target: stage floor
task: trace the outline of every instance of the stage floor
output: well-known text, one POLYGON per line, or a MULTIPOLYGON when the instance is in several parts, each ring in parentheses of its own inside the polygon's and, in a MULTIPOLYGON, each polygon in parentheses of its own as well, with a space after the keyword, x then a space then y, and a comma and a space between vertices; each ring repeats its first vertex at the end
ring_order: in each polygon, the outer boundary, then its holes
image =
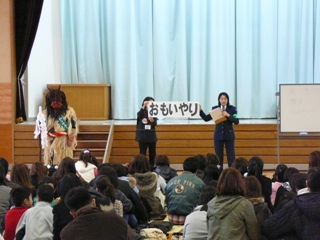
MULTIPOLYGON (((158 125, 169 125, 176 124, 181 125, 179 124, 186 125, 190 125, 197 124, 195 125, 204 124, 215 124, 213 123, 215 122, 211 121, 206 122, 201 119, 183 119, 171 118, 168 118, 164 119, 159 119, 158 121, 158 125)), ((90 121, 80 120, 80 125, 81 123, 86 124, 90 124, 94 125, 96 124, 111 125, 113 121, 115 125, 136 125, 136 120, 132 119, 130 120, 107 120, 101 121, 102 120, 96 121, 90 121)), ((240 119, 240 124, 277 124, 277 119, 240 119)))
MULTIPOLYGON (((215 122, 211 121, 206 122, 201 119, 189 119, 179 118, 181 119, 175 118, 167 118, 163 119, 158 119, 158 125, 168 125, 177 124, 188 125, 197 124, 195 125, 204 124, 215 124, 213 123, 215 122)), ((134 119, 122 120, 82 120, 80 119, 78 120, 80 124, 91 125, 111 125, 113 121, 115 125, 136 125, 136 120, 134 119)), ((277 124, 277 119, 241 119, 240 117, 240 123, 238 124, 277 124)), ((31 125, 35 124, 36 119, 32 119, 30 120, 19 124, 31 125)))

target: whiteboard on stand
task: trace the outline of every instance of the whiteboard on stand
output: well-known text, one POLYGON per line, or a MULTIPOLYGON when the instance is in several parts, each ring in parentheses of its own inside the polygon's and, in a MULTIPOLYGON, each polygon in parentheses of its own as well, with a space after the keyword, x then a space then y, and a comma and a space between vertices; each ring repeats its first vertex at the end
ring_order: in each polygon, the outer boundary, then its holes
POLYGON ((288 132, 286 133, 295 132, 320 132, 320 84, 280 84, 280 132, 288 132))

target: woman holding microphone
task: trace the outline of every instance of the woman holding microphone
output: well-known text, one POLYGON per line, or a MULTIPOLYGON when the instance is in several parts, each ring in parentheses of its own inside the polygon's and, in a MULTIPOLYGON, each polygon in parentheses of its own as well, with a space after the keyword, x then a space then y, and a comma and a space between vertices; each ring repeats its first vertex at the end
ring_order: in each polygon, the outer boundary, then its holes
MULTIPOLYGON (((234 142, 235 140, 235 136, 233 126, 233 124, 239 124, 239 119, 237 113, 236 107, 229 104, 229 95, 225 92, 221 92, 218 97, 218 105, 212 107, 212 111, 217 108, 220 108, 222 112, 222 116, 223 116, 227 119, 222 122, 216 124, 214 134, 214 146, 216 154, 219 158, 221 170, 223 170, 223 149, 225 144, 226 149, 228 164, 229 168, 235 160, 235 146, 234 142)), ((213 119, 210 114, 205 114, 201 108, 200 113, 201 118, 205 121, 209 121, 213 119)))
POLYGON ((145 97, 142 103, 142 107, 140 109, 137 113, 136 136, 135 140, 140 143, 139 144, 140 154, 142 154, 146 156, 147 148, 149 151, 149 160, 151 167, 150 171, 152 171, 154 167, 154 163, 156 155, 156 146, 157 138, 156 131, 155 127, 157 126, 157 118, 154 118, 148 115, 147 107, 149 103, 154 101, 154 98, 147 96, 149 97, 145 97))

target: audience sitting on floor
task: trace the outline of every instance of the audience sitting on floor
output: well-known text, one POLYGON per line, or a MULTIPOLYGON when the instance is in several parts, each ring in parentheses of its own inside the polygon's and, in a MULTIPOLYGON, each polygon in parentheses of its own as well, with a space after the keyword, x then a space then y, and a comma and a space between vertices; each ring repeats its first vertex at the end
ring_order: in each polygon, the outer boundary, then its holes
MULTIPOLYGON (((5 158, 1 157, 0 158, 0 165, 4 168, 5 176, 7 176, 8 175, 9 167, 8 161, 5 158)), ((5 177, 4 181, 6 186, 11 187, 9 188, 14 188, 19 186, 19 185, 11 181, 6 177, 5 177)))
POLYGON ((19 185, 20 186, 25 186, 31 189, 33 197, 37 196, 36 195, 36 190, 34 186, 32 185, 30 176, 29 171, 29 169, 27 165, 23 163, 17 163, 13 165, 10 176, 11 176, 11 181, 19 185))
POLYGON ((59 203, 55 206, 53 208, 53 218, 54 216, 53 223, 53 239, 56 240, 60 240, 60 233, 63 228, 74 219, 72 217, 70 214, 70 211, 66 205, 65 202, 65 197, 69 190, 75 187, 83 186, 82 182, 81 181, 77 175, 73 173, 66 173, 61 179, 58 183, 57 187, 58 193, 61 199, 59 203))
MULTIPOLYGON (((76 168, 75 160, 68 158, 63 159, 53 179, 45 175, 47 171, 41 163, 33 163, 30 172, 26 164, 14 164, 10 177, 6 178, 8 171, 8 162, 0 157, 0 215, 6 213, 2 225, 4 239, 34 239, 40 234, 42 239, 78 239, 74 234, 70 235, 70 229, 76 229, 87 219, 101 216, 101 209, 117 222, 124 236, 130 239, 136 239, 130 227, 138 229, 152 219, 162 220, 166 216, 171 223, 183 226, 184 239, 216 239, 220 236, 231 239, 311 239, 319 223, 317 206, 320 202, 320 168, 314 167, 320 164, 320 151, 313 151, 309 156, 309 170, 307 174, 300 173, 298 169, 280 164, 276 168, 273 182, 263 175, 263 160, 259 157, 253 157, 248 161, 239 157, 231 167, 221 173, 217 165, 218 160, 215 154, 199 155, 187 158, 183 164, 183 172, 178 175, 176 170, 170 167, 167 155, 157 155, 155 172, 151 171, 148 159, 143 155, 134 156, 128 167, 118 163, 104 163, 98 167, 98 177, 94 174, 90 186, 76 168), (66 195, 77 187, 85 187, 86 193, 82 192, 79 196, 89 193, 90 203, 85 204, 85 210, 71 207, 74 218, 70 214, 70 210, 66 204, 66 195), (30 192, 34 194, 38 185, 38 198, 30 199, 30 192), (53 219, 49 225, 40 219, 53 219), (52 197, 41 192, 56 192, 52 197), (30 227, 28 221, 37 222, 30 227), (159 199, 159 192, 163 202, 163 207, 159 199), (73 228, 68 226, 77 220, 73 228), (30 209, 33 201, 36 206, 30 209), (264 235, 259 234, 261 228, 264 235), (34 181, 41 178, 38 183, 34 181)), ((105 234, 115 233, 111 230, 105 230, 105 234)), ((82 230, 88 231, 87 226, 83 225, 82 230)), ((89 228, 93 227, 91 222, 87 224, 89 228)), ((81 200, 70 196, 75 201, 81 200)))
POLYGON ((209 165, 207 165, 204 171, 204 176, 202 180, 207 185, 211 185, 209 184, 213 181, 218 181, 220 175, 220 171, 217 165, 211 164, 209 165))
POLYGON ((314 167, 320 167, 320 151, 317 150, 312 152, 309 155, 309 169, 313 168, 314 167))
POLYGON ((308 171, 307 181, 306 183, 310 192, 300 195, 298 195, 287 203, 278 211, 264 222, 262 226, 262 231, 265 236, 270 239, 318 239, 320 224, 320 210, 319 206, 320 202, 320 173, 319 168, 313 168, 308 171))
POLYGON ((278 164, 273 175, 272 190, 271 197, 270 197, 272 205, 274 206, 274 210, 277 206, 280 198, 283 193, 287 192, 287 190, 283 187, 284 181, 285 183, 284 177, 285 171, 289 168, 284 164, 278 164))
POLYGON ((292 189, 290 183, 291 178, 293 174, 298 173, 299 173, 299 170, 297 168, 293 167, 288 167, 285 172, 284 174, 284 178, 283 180, 284 182, 282 186, 288 191, 292 191, 292 189))
MULTIPOLYGON (((6 177, 4 168, 0 164, 0 224, 1 224, 4 218, 5 214, 9 209, 11 205, 10 200, 10 194, 11 188, 7 186, 6 185, 5 181, 6 177)), ((0 226, 0 233, 2 233, 3 229, 1 225, 0 226)))
POLYGON ((4 227, 5 231, 4 234, 4 238, 7 240, 14 240, 15 238, 15 234, 17 225, 25 211, 32 207, 33 203, 32 196, 32 191, 31 189, 24 186, 20 186, 22 187, 17 187, 13 189, 10 193, 10 196, 13 207, 6 213, 4 223, 4 227))
POLYGON ((231 167, 233 167, 240 171, 241 175, 244 176, 248 173, 247 172, 248 160, 242 157, 238 157, 240 158, 236 158, 234 162, 232 163, 231 167))
MULTIPOLYGON (((109 179, 115 190, 115 196, 117 200, 121 201, 121 202, 123 206, 123 216, 127 221, 131 227, 133 227, 137 226, 138 222, 134 214, 134 207, 130 199, 128 199, 124 193, 118 189, 119 181, 116 171, 116 170, 107 164, 103 166, 102 165, 100 169, 99 167, 98 178, 101 176, 107 176, 109 179)), ((93 181, 93 188, 94 186, 95 178, 93 181)))
POLYGON ((16 230, 16 240, 27 239, 33 239, 52 240, 53 236, 53 217, 51 203, 53 200, 54 195, 54 191, 52 187, 48 185, 42 184, 44 185, 39 186, 37 190, 37 194, 38 202, 35 207, 30 208, 26 211, 24 213, 21 217, 17 225, 16 230))
POLYGON ((206 164, 209 165, 216 165, 220 170, 221 168, 219 164, 219 159, 217 155, 212 153, 207 153, 205 157, 206 159, 206 164))
POLYGON ((84 149, 80 154, 79 160, 75 163, 75 167, 77 172, 81 177, 82 179, 88 183, 98 175, 98 168, 99 164, 97 160, 93 155, 88 149, 84 149))
MULTIPOLYGON (((101 176, 96 177, 94 181, 94 188, 97 192, 101 193, 104 197, 104 198, 96 194, 95 195, 96 202, 96 206, 99 206, 100 209, 107 212, 108 211, 115 211, 119 216, 123 217, 123 205, 121 201, 117 199, 116 198, 114 186, 112 185, 110 180, 107 176, 103 175, 99 175, 101 176), (109 201, 105 200, 106 197, 109 201)), ((92 196, 92 192, 90 192, 91 194, 92 196)))
POLYGON ((46 166, 44 166, 44 163, 40 162, 36 162, 32 164, 30 170, 30 176, 32 185, 37 189, 39 180, 40 180, 47 176, 48 172, 48 170, 46 166))
MULTIPOLYGON (((54 178, 47 176, 46 176, 40 180, 39 181, 37 185, 40 186, 44 184, 47 185, 51 186, 54 190, 54 198, 51 204, 52 207, 56 205, 60 202, 61 198, 60 197, 56 197, 58 196, 57 191, 57 182, 54 178)), ((33 204, 34 206, 36 205, 38 200, 36 196, 33 200, 33 204)))
POLYGON ((155 159, 155 163, 156 167, 155 167, 154 171, 165 179, 166 183, 168 183, 173 177, 177 176, 177 171, 174 169, 170 167, 170 163, 169 159, 167 155, 157 155, 155 159))
POLYGON ((247 168, 248 172, 247 176, 255 176, 259 181, 261 185, 262 194, 271 212, 274 212, 274 208, 271 202, 272 184, 272 183, 271 179, 263 175, 263 171, 264 163, 262 159, 260 157, 254 156, 249 160, 247 168))
POLYGON ((259 239, 260 232, 260 228, 258 224, 253 205, 249 200, 245 198, 245 189, 241 173, 236 169, 231 167, 223 170, 218 181, 217 192, 217 196, 208 203, 207 217, 208 235, 208 240, 215 239, 259 239))
POLYGON ((280 197, 277 205, 274 211, 277 212, 281 209, 282 209, 283 206, 297 195, 297 194, 292 191, 287 191, 283 193, 280 197))
POLYGON ((207 165, 207 161, 204 155, 200 154, 198 154, 194 156, 198 163, 198 170, 197 168, 196 174, 199 178, 203 180, 204 175, 205 173, 205 169, 207 165))
POLYGON ((111 168, 112 167, 116 170, 118 177, 119 180, 127 181, 132 189, 138 194, 139 194, 139 190, 136 185, 136 179, 133 177, 128 176, 128 169, 124 166, 122 164, 116 163, 114 164, 110 164, 111 168))
POLYGON ((201 179, 196 176, 196 172, 198 168, 198 160, 194 157, 189 157, 184 161, 183 166, 183 172, 179 175, 171 179, 168 183, 166 189, 166 195, 167 211, 169 220, 175 224, 183 225, 185 221, 186 216, 189 215, 198 204, 199 203, 200 193, 205 184, 201 179))
MULTIPOLYGON (((268 207, 267 203, 264 200, 261 190, 261 185, 257 178, 253 176, 249 176, 245 178, 243 178, 243 180, 244 184, 246 192, 245 191, 245 196, 252 204, 254 208, 254 210, 259 226, 261 226, 264 221, 272 214, 268 207)), ((266 240, 266 238, 262 236, 260 236, 259 240, 266 240)))
MULTIPOLYGON (((133 206, 132 211, 128 213, 129 215, 124 217, 129 221, 130 220, 129 224, 132 228, 132 226, 136 226, 138 224, 143 224, 147 223, 149 219, 147 211, 138 195, 129 184, 129 181, 118 179, 114 179, 118 176, 115 171, 110 170, 110 167, 116 170, 118 166, 115 166, 115 164, 106 163, 99 166, 99 170, 98 175, 104 175, 108 176, 112 184, 118 187, 115 187, 116 193, 119 191, 125 195, 131 202, 133 206), (130 215, 133 213, 134 217, 130 215)), ((93 182, 92 184, 90 183, 91 186, 93 186, 93 182)), ((126 213, 123 214, 126 215, 126 213)))
POLYGON ((95 207, 95 201, 93 201, 89 191, 83 187, 71 189, 66 196, 65 201, 71 213, 74 218, 74 220, 67 225, 61 232, 61 240, 85 239, 89 239, 102 240, 106 239, 111 240, 120 240, 135 239, 135 236, 132 230, 128 225, 125 220, 118 215, 114 212, 105 212, 95 207))
POLYGON ((292 192, 293 192, 297 195, 302 195, 300 194, 308 193, 309 191, 306 185, 307 175, 306 173, 296 173, 292 175, 290 180, 290 184, 292 188, 292 192))
POLYGON ((129 176, 133 176, 136 180, 139 191, 139 195, 143 202, 149 214, 150 219, 161 219, 161 220, 165 218, 165 214, 164 205, 165 197, 163 194, 166 185, 165 181, 161 176, 156 173, 151 171, 151 167, 149 162, 146 156, 142 154, 138 154, 131 161, 128 166, 128 170, 129 176))
POLYGON ((199 240, 203 239, 203 240, 207 239, 208 234, 206 221, 207 219, 207 210, 208 208, 207 203, 215 197, 216 193, 216 188, 211 186, 205 186, 202 190, 200 194, 199 203, 199 205, 194 208, 193 212, 188 215, 184 223, 183 230, 183 239, 186 240, 192 240, 196 239, 199 240))
POLYGON ((75 162, 72 158, 68 157, 65 157, 65 158, 61 160, 60 165, 59 163, 57 170, 53 173, 52 177, 58 182, 61 178, 62 179, 64 175, 69 173, 73 174, 77 174, 77 172, 75 166, 75 162))

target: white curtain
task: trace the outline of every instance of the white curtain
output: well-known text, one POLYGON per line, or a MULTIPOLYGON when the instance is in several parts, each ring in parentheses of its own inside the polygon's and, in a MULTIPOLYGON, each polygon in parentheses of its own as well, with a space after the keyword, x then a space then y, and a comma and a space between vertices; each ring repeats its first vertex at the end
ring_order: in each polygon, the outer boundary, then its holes
POLYGON ((104 83, 111 84, 111 90, 112 114, 115 119, 126 119, 135 118, 144 96, 150 95, 154 95, 153 72, 153 52, 152 29, 152 1, 138 0, 114 0, 110 1, 98 0, 69 0, 61 0, 63 43, 63 66, 62 77, 63 83, 104 83))
POLYGON ((154 68, 155 96, 160 100, 185 101, 199 101, 206 112, 210 110, 212 105, 216 105, 219 92, 224 91, 229 92, 231 102, 235 103, 235 30, 235 0, 226 0, 212 1, 213 0, 190 1, 154 0, 153 29, 154 27, 154 68))
POLYGON ((134 119, 144 97, 151 96, 160 101, 198 101, 206 113, 218 102, 217 98, 219 93, 225 91, 230 95, 230 103, 237 106, 239 118, 275 118, 277 101, 275 94, 281 83, 320 83, 320 8, 318 0, 146 0, 61 0, 62 34, 63 44, 62 75, 63 83, 111 83, 113 119, 134 119))
POLYGON ((236 67, 237 103, 237 107, 239 111, 239 116, 247 118, 268 118, 276 116, 276 100, 275 93, 277 89, 277 4, 278 0, 266 0, 262 1, 246 0, 237 1, 236 10, 236 56, 237 62, 236 67))

